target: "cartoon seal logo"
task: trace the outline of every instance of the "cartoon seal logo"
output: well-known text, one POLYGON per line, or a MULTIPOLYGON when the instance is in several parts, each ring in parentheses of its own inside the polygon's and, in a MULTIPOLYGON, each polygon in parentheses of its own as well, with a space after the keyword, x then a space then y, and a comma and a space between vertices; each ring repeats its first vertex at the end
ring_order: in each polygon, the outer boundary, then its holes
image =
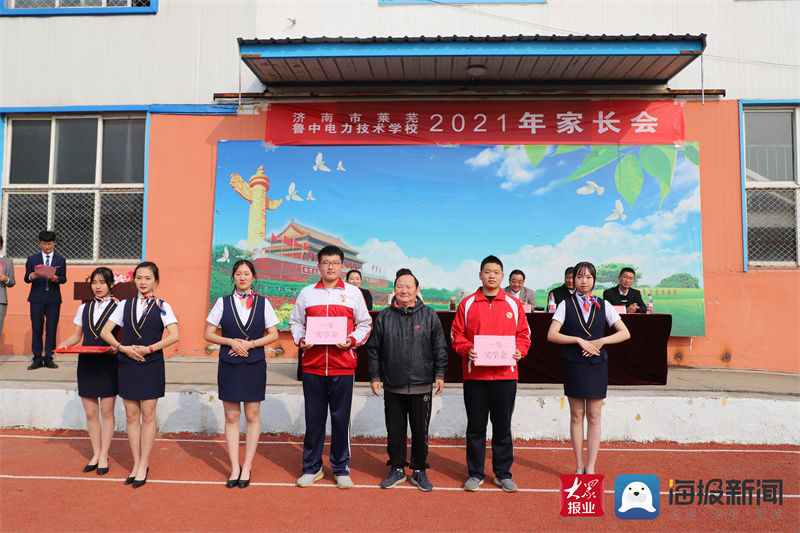
POLYGON ((623 491, 621 497, 622 503, 618 510, 620 512, 624 512, 636 508, 643 509, 651 513, 656 511, 653 505, 653 497, 649 487, 641 482, 635 481, 628 484, 623 491))

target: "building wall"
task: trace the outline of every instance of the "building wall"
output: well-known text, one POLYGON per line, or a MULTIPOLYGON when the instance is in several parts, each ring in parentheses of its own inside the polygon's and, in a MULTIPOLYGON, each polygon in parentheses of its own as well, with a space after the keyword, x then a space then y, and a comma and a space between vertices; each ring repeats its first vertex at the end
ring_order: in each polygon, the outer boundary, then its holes
MULTIPOLYGON (((241 69, 243 91, 260 91, 263 87, 240 62, 236 38, 273 38, 311 36, 348 36, 574 34, 708 34, 708 46, 704 55, 706 88, 725 88, 731 98, 766 99, 800 97, 800 31, 800 2, 785 1, 709 0, 684 1, 664 0, 552 0, 542 4, 445 5, 379 5, 378 0, 279 1, 253 0, 209 2, 201 0, 161 0, 157 15, 113 16, 0 17, 0 106, 132 105, 137 104, 210 104, 214 92, 237 92, 241 69)), ((670 82, 670 88, 695 89, 702 85, 699 59, 670 82)))
MULTIPOLYGON (((738 102, 732 101, 685 103, 686 139, 699 142, 704 277, 707 335, 701 338, 673 338, 669 343, 670 364, 679 351, 683 357, 680 364, 799 372, 800 366, 800 269, 753 269, 743 273, 742 262, 741 199, 739 157, 738 102), (720 359, 725 352, 732 356, 727 364, 720 359)), ((181 341, 170 350, 172 354, 205 355, 204 327, 210 278, 209 265, 212 235, 217 140, 263 139, 265 128, 264 115, 222 116, 183 116, 153 115, 151 120, 146 257, 160 265, 161 283, 155 293, 172 304, 180 321, 181 341)), ((0 353, 29 353, 30 337, 23 267, 17 266, 18 286, 9 290, 9 309, 0 353)), ((63 340, 72 329, 71 320, 79 303, 71 300, 71 284, 67 284, 58 337, 63 340)), ((93 267, 69 267, 69 280, 82 279, 93 267)), ((279 342, 290 355, 295 350, 285 334, 279 342)))

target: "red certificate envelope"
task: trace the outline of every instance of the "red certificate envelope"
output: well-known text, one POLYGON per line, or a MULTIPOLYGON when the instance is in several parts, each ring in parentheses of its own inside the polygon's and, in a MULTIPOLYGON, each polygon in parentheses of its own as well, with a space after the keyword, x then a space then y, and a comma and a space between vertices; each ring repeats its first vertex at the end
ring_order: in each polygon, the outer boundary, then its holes
POLYGON ((39 276, 46 277, 50 277, 56 275, 56 267, 51 265, 35 265, 34 270, 39 276))
POLYGON ((478 366, 510 366, 518 364, 513 357, 516 350, 515 337, 511 336, 479 335, 475 335, 474 340, 474 349, 477 353, 477 359, 472 363, 478 366))
POLYGON ((619 314, 626 314, 627 312, 626 307, 623 305, 616 305, 612 306, 618 313, 619 314))
POLYGON ((346 342, 347 338, 347 318, 343 316, 338 317, 307 317, 305 341, 307 344, 320 345, 327 345, 342 344, 346 342))
POLYGON ((76 345, 72 346, 63 348, 58 348, 53 351, 56 353, 106 353, 109 348, 108 346, 86 346, 76 345))

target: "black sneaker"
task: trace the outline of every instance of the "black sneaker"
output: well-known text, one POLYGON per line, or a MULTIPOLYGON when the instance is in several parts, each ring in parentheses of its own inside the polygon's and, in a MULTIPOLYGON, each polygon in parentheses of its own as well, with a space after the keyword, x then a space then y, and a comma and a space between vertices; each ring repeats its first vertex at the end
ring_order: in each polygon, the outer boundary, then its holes
POLYGON ((428 479, 426 475, 425 470, 414 470, 414 471, 411 477, 411 483, 416 486, 422 491, 429 492, 433 490, 433 485, 428 479))
POLYGON ((58 365, 51 359, 45 359, 43 363, 44 367, 53 369, 57 369, 58 365))
POLYGON ((406 476, 404 468, 400 468, 392 467, 389 473, 385 479, 381 482, 380 487, 384 489, 392 488, 398 484, 406 480, 406 476))

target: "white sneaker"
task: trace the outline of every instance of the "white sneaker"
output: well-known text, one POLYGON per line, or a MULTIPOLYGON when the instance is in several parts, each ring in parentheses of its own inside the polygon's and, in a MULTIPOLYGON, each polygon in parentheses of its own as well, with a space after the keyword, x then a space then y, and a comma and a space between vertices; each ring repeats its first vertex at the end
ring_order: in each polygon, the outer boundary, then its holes
POLYGON ((313 485, 317 481, 323 478, 323 471, 321 467, 318 472, 314 473, 310 473, 304 474, 297 480, 296 485, 300 487, 309 487, 313 485))
POLYGON ((343 476, 334 476, 334 479, 338 488, 343 489, 347 489, 351 488, 355 485, 349 475, 345 475, 343 476))

